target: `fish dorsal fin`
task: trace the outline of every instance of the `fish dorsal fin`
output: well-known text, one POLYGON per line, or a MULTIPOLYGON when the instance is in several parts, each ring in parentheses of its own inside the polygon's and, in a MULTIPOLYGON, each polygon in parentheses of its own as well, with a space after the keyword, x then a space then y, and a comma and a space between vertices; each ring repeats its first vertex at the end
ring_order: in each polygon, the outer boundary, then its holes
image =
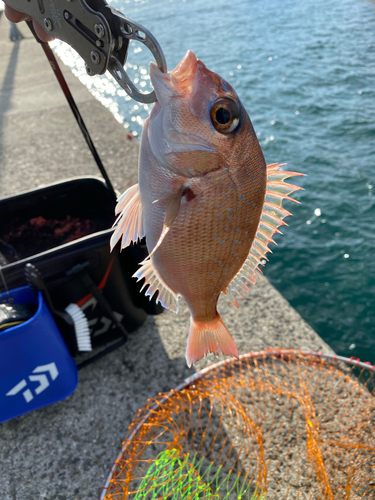
POLYGON ((243 291, 249 292, 248 283, 255 285, 257 274, 262 272, 259 268, 260 265, 264 266, 267 259, 266 254, 271 251, 268 247, 269 243, 275 243, 272 237, 276 232, 281 233, 278 229, 279 226, 287 224, 282 220, 291 214, 282 207, 283 200, 286 199, 300 203, 287 195, 303 188, 283 182, 285 179, 294 176, 303 176, 304 174, 280 170, 278 169, 286 164, 271 164, 267 166, 267 179, 266 194, 260 219, 256 233, 248 256, 242 267, 229 284, 227 288, 223 291, 234 305, 238 308, 237 297, 243 298, 243 291))
POLYGON ((142 266, 138 270, 133 276, 139 281, 144 278, 145 282, 140 291, 142 291, 148 284, 149 286, 145 293, 145 295, 149 297, 150 300, 157 290, 159 292, 156 299, 156 303, 160 302, 165 307, 176 313, 178 312, 178 294, 172 291, 163 281, 154 267, 151 259, 148 258, 142 262, 142 266))
POLYGON ((115 228, 110 241, 111 252, 121 237, 121 249, 129 246, 132 241, 135 242, 145 236, 142 220, 142 210, 138 186, 137 183, 126 190, 120 197, 117 202, 115 213, 118 217, 115 222, 114 227, 115 228))

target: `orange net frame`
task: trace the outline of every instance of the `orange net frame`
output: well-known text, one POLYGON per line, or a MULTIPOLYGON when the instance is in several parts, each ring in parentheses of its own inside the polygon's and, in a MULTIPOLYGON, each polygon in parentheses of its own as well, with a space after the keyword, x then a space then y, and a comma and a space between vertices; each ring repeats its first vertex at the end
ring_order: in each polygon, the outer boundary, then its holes
POLYGON ((237 360, 227 360, 195 374, 174 390, 150 400, 141 408, 131 424, 121 454, 114 464, 101 498, 106 500, 191 499, 259 499, 264 500, 279 499, 362 499, 375 500, 375 367, 335 356, 289 350, 269 351, 250 353, 237 360))

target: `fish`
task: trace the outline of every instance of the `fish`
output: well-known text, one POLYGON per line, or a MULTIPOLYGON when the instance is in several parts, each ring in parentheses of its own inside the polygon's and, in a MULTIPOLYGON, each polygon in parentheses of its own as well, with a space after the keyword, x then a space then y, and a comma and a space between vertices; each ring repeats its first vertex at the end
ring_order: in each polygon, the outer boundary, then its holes
POLYGON ((303 174, 279 170, 285 165, 275 163, 267 166, 258 140, 249 116, 232 86, 216 73, 211 71, 189 50, 173 71, 164 74, 155 63, 150 63, 150 76, 157 100, 143 127, 140 149, 138 183, 127 189, 118 199, 116 209, 117 217, 111 239, 111 250, 121 239, 121 249, 145 237, 149 254, 134 275, 139 281, 144 279, 143 288, 149 299, 157 293, 156 301, 174 312, 178 313, 179 297, 183 298, 191 313, 185 358, 189 367, 209 353, 238 357, 237 346, 217 310, 218 299, 223 292, 237 308, 237 299, 250 290, 248 285, 255 284, 261 266, 267 261, 266 253, 271 251, 268 247, 285 217, 292 215, 281 206, 284 199, 296 201, 288 195, 302 188, 285 182, 286 178, 303 174))

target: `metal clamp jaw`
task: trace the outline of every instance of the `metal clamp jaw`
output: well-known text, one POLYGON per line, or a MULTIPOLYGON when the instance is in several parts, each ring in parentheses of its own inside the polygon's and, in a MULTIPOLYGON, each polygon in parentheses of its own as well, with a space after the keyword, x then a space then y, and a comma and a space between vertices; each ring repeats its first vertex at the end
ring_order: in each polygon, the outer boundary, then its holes
POLYGON ((156 97, 154 92, 146 94, 136 88, 124 69, 130 40, 134 39, 144 44, 151 51, 160 70, 166 73, 167 67, 163 52, 155 37, 144 27, 127 18, 120 12, 110 6, 103 0, 6 0, 6 3, 14 9, 29 15, 43 27, 48 34, 65 42, 72 46, 85 61, 87 71, 90 76, 103 74, 108 70, 124 90, 135 100, 146 103, 156 102, 156 97))
MULTIPOLYGON (((132 39, 142 43, 151 51, 159 68, 163 72, 167 72, 167 66, 163 52, 159 44, 153 35, 146 29, 142 26, 127 18, 121 13, 112 9, 114 16, 114 20, 119 24, 119 28, 123 38, 126 42, 128 46, 130 40, 132 39)), ((154 91, 147 94, 140 92, 128 76, 124 68, 122 60, 114 55, 112 55, 109 62, 108 69, 111 74, 125 91, 134 99, 140 102, 147 103, 151 103, 157 101, 156 96, 154 91)))

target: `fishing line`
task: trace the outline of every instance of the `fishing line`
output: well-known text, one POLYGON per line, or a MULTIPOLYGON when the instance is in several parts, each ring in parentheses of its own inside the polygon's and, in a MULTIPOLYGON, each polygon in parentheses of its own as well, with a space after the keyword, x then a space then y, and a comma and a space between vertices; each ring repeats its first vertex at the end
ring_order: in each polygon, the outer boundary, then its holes
POLYGON ((47 42, 41 41, 36 34, 31 21, 27 21, 26 23, 37 41, 41 46, 61 88, 65 96, 80 129, 98 167, 107 185, 109 191, 115 203, 117 200, 117 196, 115 191, 102 162, 93 142, 90 135, 72 95, 70 91, 67 83, 52 50, 47 42))

